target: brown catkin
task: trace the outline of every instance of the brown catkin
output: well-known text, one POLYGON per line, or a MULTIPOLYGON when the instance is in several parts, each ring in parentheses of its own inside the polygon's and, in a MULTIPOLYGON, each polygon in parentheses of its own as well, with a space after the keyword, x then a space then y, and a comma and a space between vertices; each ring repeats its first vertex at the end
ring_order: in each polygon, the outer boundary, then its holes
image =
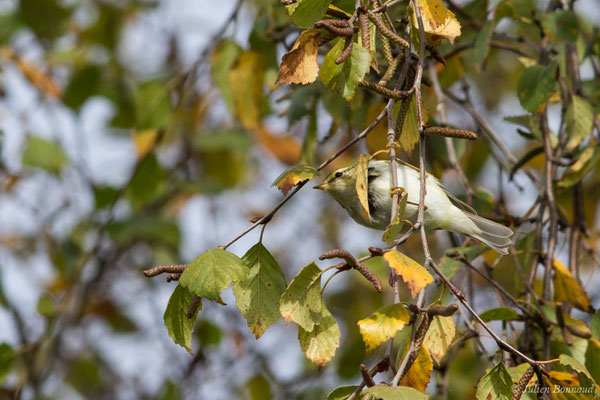
POLYGON ((406 48, 410 48, 410 44, 405 40, 389 29, 381 19, 376 15, 370 11, 367 12, 370 20, 374 23, 381 33, 385 36, 391 41, 401 46, 406 48))
POLYGON ((384 86, 374 83, 363 80, 359 82, 359 86, 376 92, 384 97, 399 100, 404 99, 408 97, 412 94, 412 91, 402 91, 389 89, 384 86))
POLYGON ((336 64, 342 64, 351 54, 352 47, 353 45, 353 38, 351 37, 346 37, 345 40, 344 47, 342 51, 335 61, 336 64))
POLYGON ((478 138, 476 134, 470 131, 441 127, 426 127, 424 130, 424 134, 428 136, 439 136, 471 140, 475 140, 478 138))
POLYGON ((513 386, 513 394, 510 400, 520 400, 521 397, 524 391, 532 377, 534 373, 534 367, 529 367, 524 374, 519 380, 517 384, 513 386))
POLYGON ((198 308, 201 303, 201 297, 194 294, 191 300, 187 311, 186 316, 188 319, 192 319, 194 316, 198 308))

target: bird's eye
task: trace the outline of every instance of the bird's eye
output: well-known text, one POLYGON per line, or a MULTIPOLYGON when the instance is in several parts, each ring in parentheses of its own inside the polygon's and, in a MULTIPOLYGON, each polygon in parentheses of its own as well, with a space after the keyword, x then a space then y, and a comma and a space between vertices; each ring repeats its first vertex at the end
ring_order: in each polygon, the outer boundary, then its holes
POLYGON ((335 178, 338 178, 342 176, 343 174, 342 172, 338 172, 335 174, 335 178))

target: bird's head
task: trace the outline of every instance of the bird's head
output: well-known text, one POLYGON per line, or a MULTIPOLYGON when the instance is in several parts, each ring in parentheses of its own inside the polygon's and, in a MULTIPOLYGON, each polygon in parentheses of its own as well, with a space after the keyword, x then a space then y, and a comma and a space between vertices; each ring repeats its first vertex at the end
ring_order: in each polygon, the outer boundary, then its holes
POLYGON ((337 199, 347 194, 352 194, 355 192, 356 172, 356 166, 341 168, 328 175, 320 185, 313 188, 325 191, 337 199))

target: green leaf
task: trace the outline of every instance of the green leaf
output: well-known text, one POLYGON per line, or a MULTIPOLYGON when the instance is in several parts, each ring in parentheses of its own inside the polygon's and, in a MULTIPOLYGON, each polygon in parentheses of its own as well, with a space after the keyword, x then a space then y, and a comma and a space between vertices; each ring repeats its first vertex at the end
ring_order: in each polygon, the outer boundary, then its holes
POLYGON ((345 400, 356 390, 357 386, 342 386, 335 389, 329 393, 326 400, 345 400))
POLYGON ((510 400, 512 396, 512 387, 513 383, 510 375, 503 363, 501 362, 486 373, 481 379, 477 387, 476 398, 479 400, 510 400))
POLYGON ((333 48, 326 55, 321 66, 320 73, 320 78, 325 86, 341 95, 345 99, 349 102, 353 99, 358 83, 364 78, 370 67, 370 63, 371 59, 369 51, 362 47, 356 43, 353 44, 350 56, 344 62, 339 65, 335 63, 336 58, 341 54, 344 46, 344 40, 339 40, 333 48))
POLYGON ((312 109, 310 113, 305 135, 301 151, 300 162, 303 163, 310 164, 314 162, 316 147, 317 149, 317 114, 316 109, 312 109))
POLYGON ((555 90, 555 77, 556 63, 554 62, 547 66, 537 65, 526 68, 520 78, 517 87, 517 93, 522 107, 529 112, 535 112, 540 107, 547 103, 550 96, 555 90))
POLYGON ((225 304, 219 294, 232 283, 244 279, 248 273, 248 269, 242 260, 235 255, 219 248, 214 248, 202 254, 190 263, 181 276, 179 281, 181 285, 194 294, 222 304, 225 304))
POLYGON ((504 307, 498 307, 500 308, 495 308, 487 310, 483 312, 479 315, 481 319, 485 322, 496 320, 500 320, 504 321, 511 320, 520 320, 521 318, 518 313, 514 310, 510 308, 504 307))
POLYGON ((102 70, 98 65, 88 64, 74 71, 74 72, 67 86, 63 95, 63 102, 66 106, 76 110, 80 109, 87 99, 97 94, 100 84, 102 70))
POLYGON ((270 384, 268 380, 261 374, 257 374, 251 379, 247 383, 247 391, 249 395, 249 400, 271 400, 272 396, 270 384))
POLYGON ((403 328, 408 322, 410 318, 410 314, 402 304, 393 304, 382 308, 371 315, 367 318, 361 320, 357 323, 361 334, 365 343, 367 355, 373 351, 377 346, 395 336, 397 332, 403 328))
POLYGON ((571 10, 561 10, 555 12, 544 14, 542 21, 542 25, 544 32, 552 42, 572 42, 570 43, 576 42, 579 31, 576 13, 571 10))
POLYGON ((47 318, 52 318, 56 316, 59 312, 58 307, 55 301, 47 294, 42 294, 39 298, 36 307, 36 311, 41 315, 47 318))
POLYGON ((379 384, 362 391, 363 394, 371 394, 375 398, 383 400, 425 400, 430 399, 428 395, 417 390, 413 388, 404 386, 400 386, 396 387, 379 384))
POLYGON ((450 317, 435 316, 432 320, 423 342, 423 346, 425 346, 429 352, 431 357, 437 364, 441 364, 442 361, 452 343, 456 333, 456 329, 454 319, 450 317))
POLYGON ((149 129, 165 129, 170 122, 172 113, 168 89, 163 82, 156 80, 152 80, 143 83, 138 87, 135 96, 135 104, 137 121, 136 122, 136 128, 140 130, 149 129))
POLYGON ((192 318, 187 318, 187 313, 193 294, 180 284, 174 290, 170 298, 163 317, 165 326, 167 328, 169 335, 175 343, 185 348, 191 355, 191 336, 198 311, 202 308, 202 302, 192 318))
POLYGON ((475 44, 474 53, 475 63, 478 69, 480 69, 486 58, 488 54, 489 50, 489 45, 495 25, 494 20, 488 20, 478 34, 475 44))
POLYGON ((248 273, 244 279, 234 284, 233 289, 237 305, 256 338, 260 337, 267 328, 279 320, 280 316, 279 309, 279 300, 286 287, 285 277, 279 265, 263 244, 257 243, 241 258, 249 269, 248 273))
POLYGON ((231 87, 229 80, 229 72, 242 51, 241 47, 234 41, 229 39, 225 39, 218 44, 211 55, 211 75, 213 80, 220 90, 224 100, 230 113, 234 113, 234 106, 231 87))
POLYGON ((596 313, 592 316, 590 325, 592 333, 592 337, 595 339, 600 341, 600 311, 596 311, 596 313))
POLYGON ((23 164, 29 166, 46 170, 46 171, 57 175, 64 166, 68 163, 68 159, 66 155, 58 144, 38 137, 29 137, 24 151, 22 157, 23 164))
POLYGON ((572 165, 567 168, 562 177, 557 184, 559 187, 566 188, 570 187, 580 181, 597 166, 600 160, 600 146, 593 146, 585 147, 579 154, 576 161, 572 165))
POLYGON ((389 244, 392 244, 400 233, 401 232, 406 219, 406 207, 408 195, 404 194, 401 198, 396 215, 390 225, 386 229, 382 237, 382 240, 389 244))
POLYGON ((3 342, 0 345, 0 384, 3 382, 4 378, 9 372, 15 357, 15 353, 12 348, 9 344, 3 342))
POLYGON ((320 20, 325 14, 329 5, 331 4, 332 0, 301 0, 293 5, 286 6, 288 13, 294 22, 298 27, 308 29, 313 27, 314 23, 320 20))
POLYGON ((280 298, 280 312, 286 322, 292 321, 296 323, 306 331, 311 332, 316 324, 320 323, 322 312, 322 303, 320 291, 321 285, 321 269, 312 261, 310 264, 306 265, 290 283, 280 298))
POLYGON ((569 137, 567 144, 567 149, 572 150, 591 133, 595 116, 594 109, 591 104, 584 99, 578 96, 573 96, 572 100, 567 109, 565 116, 567 133, 569 137))
POLYGON ((56 0, 20 0, 18 3, 18 14, 23 23, 29 26, 36 35, 43 38, 52 40, 60 36, 67 26, 67 22, 73 8, 61 7, 63 3, 56 0))
POLYGON ((138 208, 164 193, 166 189, 166 172, 159 163, 156 157, 153 153, 148 153, 139 163, 136 168, 130 183, 127 188, 126 195, 130 200, 134 208, 138 208))
POLYGON ((440 260, 438 266, 442 272, 448 279, 452 279, 464 266, 463 262, 448 256, 444 255, 440 260))
MULTIPOLYGON (((399 137, 399 141, 402 147, 406 152, 411 153, 419 139, 419 127, 416 100, 416 96, 411 96, 403 121, 401 133, 399 137)), ((397 118, 399 117, 401 109, 400 107, 397 118)), ((405 101, 400 104, 402 105, 405 101)))
POLYGON ((271 186, 277 186, 281 191, 285 196, 291 188, 301 183, 311 179, 316 176, 320 175, 319 171, 313 167, 307 164, 300 164, 295 166, 294 166, 287 169, 277 177, 271 186))
POLYGON ((595 382, 600 381, 600 342, 594 339, 590 339, 589 338, 585 355, 585 365, 590 374, 595 382))
POLYGON ((340 331, 337 323, 321 299, 319 324, 315 324, 311 331, 307 331, 300 325, 298 329, 298 338, 302 350, 308 359, 315 363, 321 369, 335 354, 336 350, 339 345, 340 331))
POLYGON ((574 358, 566 354, 559 354, 559 361, 562 365, 567 366, 571 368, 577 372, 578 377, 580 386, 585 388, 594 387, 594 398, 598 398, 600 395, 600 393, 592 376, 585 366, 580 362, 574 358))

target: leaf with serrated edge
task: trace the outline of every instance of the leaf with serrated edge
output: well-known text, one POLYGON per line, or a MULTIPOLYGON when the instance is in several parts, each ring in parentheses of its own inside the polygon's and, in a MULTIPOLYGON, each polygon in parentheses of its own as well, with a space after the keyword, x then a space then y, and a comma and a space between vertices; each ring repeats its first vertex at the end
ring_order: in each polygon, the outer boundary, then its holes
POLYGON ((409 257, 395 250, 391 250, 384 254, 384 258, 388 263, 390 267, 395 269, 397 273, 401 276, 406 284, 407 284, 413 298, 415 298, 419 291, 435 280, 426 269, 409 257))
POLYGON ((395 336, 395 334, 407 324, 410 318, 410 315, 404 306, 400 304, 395 304, 384 307, 367 318, 361 320, 357 323, 361 334, 365 343, 366 351, 367 355, 373 351, 377 346, 395 336))
POLYGON ((280 298, 280 312, 285 321, 292 321, 296 323, 308 332, 312 331, 315 325, 321 322, 322 307, 322 303, 320 291, 321 281, 321 269, 312 261, 310 264, 306 265, 290 283, 280 298))
POLYGON ((180 284, 192 293, 197 295, 219 303, 224 304, 221 298, 220 293, 232 283, 245 278, 248 270, 241 259, 235 255, 219 248, 214 248, 202 254, 190 263, 179 279, 180 284))
POLYGON ((318 76, 319 68, 317 61, 317 56, 319 44, 319 38, 320 30, 314 29, 303 31, 300 36, 296 41, 292 49, 283 56, 277 80, 277 83, 296 84, 307 84, 315 81, 318 76))
POLYGON ((336 350, 339 346, 339 339, 340 335, 339 326, 325 305, 321 303, 321 317, 319 323, 310 331, 305 330, 302 326, 299 326, 298 337, 302 351, 305 353, 306 357, 316 364, 321 369, 335 354, 336 350))
POLYGON ((173 292, 170 298, 163 317, 165 326, 170 336, 175 343, 185 348, 191 355, 191 336, 198 311, 203 307, 201 303, 192 318, 187 318, 187 312, 193 295, 187 289, 180 285, 178 285, 173 292))
MULTIPOLYGON (((441 0, 425 0, 418 3, 421 10, 423 26, 427 37, 427 41, 434 45, 439 45, 442 38, 446 38, 453 44, 456 37, 460 36, 461 32, 461 27, 460 23, 452 12, 447 9, 441 0)), ((419 27, 415 12, 412 12, 412 26, 419 27)))
POLYGON ((432 320, 429 328, 425 336, 423 344, 428 350, 432 359, 438 364, 440 364, 452 342, 455 335, 455 324, 452 317, 447 317, 435 316, 432 320))
POLYGON ((425 400, 429 399, 429 396, 413 388, 404 386, 400 386, 396 387, 381 384, 370 387, 362 392, 364 394, 371 394, 375 398, 383 400, 425 400))
POLYGON ((580 285, 570 272, 559 260, 555 258, 553 264, 555 273, 553 278, 554 296, 554 300, 558 302, 569 302, 578 308, 584 311, 591 311, 591 306, 589 297, 585 290, 580 285))
POLYGON ((414 362, 400 382, 401 385, 412 387, 424 393, 431 379, 431 373, 433 369, 433 363, 429 354, 429 353, 425 347, 422 346, 414 362))
POLYGON ((364 79, 365 75, 369 71, 371 58, 370 52, 356 43, 354 43, 350 55, 343 63, 339 64, 335 63, 336 58, 341 54, 344 44, 344 40, 339 40, 333 48, 328 52, 323 61, 320 71, 320 78, 324 85, 330 89, 338 93, 347 101, 351 101, 354 96, 359 82, 364 79))
POLYGON ((267 328, 279 320, 280 316, 279 309, 279 300, 286 287, 285 277, 279 265, 270 253, 262 244, 258 243, 249 250, 242 258, 249 269, 247 276, 233 286, 233 292, 236 298, 236 303, 252 332, 258 339, 267 328))
POLYGON ((300 164, 289 168, 279 175, 273 183, 272 186, 277 186, 281 190, 284 195, 286 195, 292 187, 311 179, 320 173, 313 167, 307 164, 300 164))
POLYGON ((405 222, 406 216, 407 195, 403 195, 398 207, 398 210, 395 217, 391 224, 387 227, 382 237, 382 240, 391 245, 394 242, 401 231, 405 222))
POLYGON ((513 383, 510 375, 503 363, 501 362, 493 368, 488 371, 481 379, 477 387, 476 398, 479 400, 488 400, 492 399, 497 400, 510 400, 512 396, 512 390, 513 383))
POLYGON ((399 139, 399 141, 402 147, 406 152, 411 153, 419 139, 419 131, 417 111, 416 100, 416 96, 411 96, 409 103, 408 109, 405 115, 401 133, 399 139))
POLYGON ((356 171, 356 178, 355 187, 358 198, 361 205, 363 216, 368 219, 370 219, 369 205, 368 200, 368 171, 369 155, 364 154, 360 154, 357 164, 356 171))
POLYGON ((301 28, 312 28, 315 22, 319 21, 325 15, 332 0, 300 0, 294 4, 286 6, 287 11, 296 25, 301 28))

